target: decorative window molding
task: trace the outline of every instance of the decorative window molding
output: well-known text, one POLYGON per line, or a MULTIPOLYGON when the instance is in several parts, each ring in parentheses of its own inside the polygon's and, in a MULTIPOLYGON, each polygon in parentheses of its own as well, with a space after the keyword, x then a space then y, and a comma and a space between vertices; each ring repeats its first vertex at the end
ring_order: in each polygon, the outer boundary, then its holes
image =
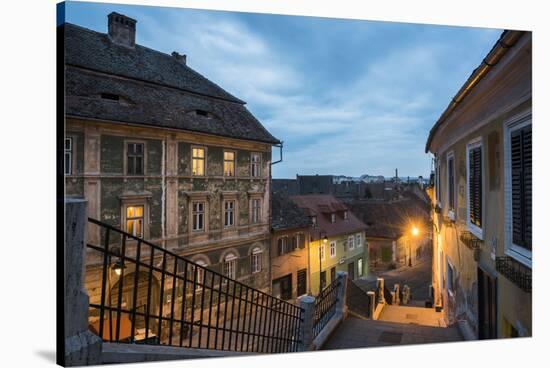
POLYGON ((224 206, 223 210, 224 218, 224 228, 228 228, 233 227, 235 226, 236 208, 236 200, 232 199, 227 199, 223 201, 223 206, 224 206))
POLYGON ((531 134, 532 120, 531 109, 504 122, 503 132, 504 138, 504 206, 505 220, 504 243, 504 254, 528 267, 532 267, 532 234, 532 169, 531 134), (517 214, 514 219, 514 207, 517 214))
POLYGON ((362 245, 362 238, 361 233, 359 233, 355 235, 355 244, 358 246, 356 247, 361 247, 362 245))
POLYGON ((237 262, 238 258, 236 254, 232 252, 229 252, 224 256, 223 261, 223 273, 227 278, 232 279, 236 279, 236 272, 237 262))
POLYGON ((467 143, 466 156, 466 170, 467 176, 466 180, 467 206, 467 223, 469 231, 483 241, 484 202, 484 196, 485 192, 484 187, 485 182, 484 175, 485 171, 484 164, 484 152, 483 148, 482 137, 478 137, 467 143))
POLYGON ((206 161, 207 153, 207 148, 200 146, 191 146, 191 162, 192 176, 205 176, 206 172, 207 160, 206 161))
POLYGON ((147 196, 126 196, 120 201, 122 202, 121 209, 121 220, 123 229, 127 232, 138 238, 149 239, 149 209, 147 196))
POLYGON ((262 260, 263 250, 259 247, 254 247, 251 253, 251 272, 254 274, 262 271, 262 260))
POLYGON ((262 218, 261 213, 262 215, 262 200, 260 196, 255 196, 250 199, 250 223, 254 224, 258 224, 261 223, 262 218))
POLYGON ((355 248, 354 237, 353 235, 349 236, 348 237, 347 245, 349 250, 353 250, 355 248))

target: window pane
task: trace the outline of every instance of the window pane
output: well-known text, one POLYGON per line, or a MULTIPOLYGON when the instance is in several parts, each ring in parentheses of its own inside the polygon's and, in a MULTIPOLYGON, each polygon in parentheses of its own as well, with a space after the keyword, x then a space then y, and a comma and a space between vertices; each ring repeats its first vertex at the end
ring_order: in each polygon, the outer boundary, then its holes
POLYGON ((132 220, 127 220, 127 232, 131 234, 134 234, 134 221, 132 220))
POLYGON ((135 217, 142 217, 143 215, 143 207, 141 206, 136 206, 135 209, 135 217))
POLYGON ((224 159, 227 160, 233 161, 234 159, 234 152, 231 152, 228 151, 224 152, 224 159))
POLYGON ((127 209, 127 218, 131 218, 134 217, 134 207, 132 206, 128 206, 127 209))

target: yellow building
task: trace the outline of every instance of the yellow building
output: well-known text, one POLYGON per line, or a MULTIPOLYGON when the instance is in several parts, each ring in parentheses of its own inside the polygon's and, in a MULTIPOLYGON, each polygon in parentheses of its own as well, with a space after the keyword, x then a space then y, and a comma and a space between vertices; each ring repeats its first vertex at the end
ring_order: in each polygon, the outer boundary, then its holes
POLYGON ((459 322, 459 326, 468 330, 481 339, 502 337, 531 336, 532 326, 531 270, 532 258, 532 209, 531 96, 532 81, 531 68, 531 32, 505 31, 493 48, 459 91, 430 132, 425 151, 435 154, 435 171, 433 200, 433 283, 435 304, 443 307, 448 324, 459 322))
POLYGON ((309 255, 310 293, 314 295, 319 294, 319 285, 326 286, 335 280, 337 271, 344 271, 348 273, 349 279, 353 280, 367 274, 367 257, 368 253, 365 238, 366 225, 361 221, 343 204, 331 195, 312 195, 293 196, 291 198, 311 219, 313 225, 310 229, 309 255))

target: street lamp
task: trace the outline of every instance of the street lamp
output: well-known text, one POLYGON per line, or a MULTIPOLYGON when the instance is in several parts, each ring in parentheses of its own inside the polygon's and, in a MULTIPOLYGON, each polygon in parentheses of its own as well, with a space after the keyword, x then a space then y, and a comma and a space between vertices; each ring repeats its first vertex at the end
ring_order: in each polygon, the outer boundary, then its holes
POLYGON ((321 231, 319 234, 319 264, 320 274, 319 293, 321 292, 323 288, 321 275, 322 273, 322 263, 321 250, 321 246, 325 247, 328 241, 328 239, 326 233, 327 232, 321 231), (321 245, 321 238, 322 240, 323 245, 321 245), (322 237, 322 234, 324 234, 324 237, 322 237))
MULTIPOLYGON (((411 246, 411 242, 409 239, 409 267, 412 267, 412 255, 411 246)), ((416 237, 419 235, 419 230, 414 224, 411 231, 413 236, 416 237)))

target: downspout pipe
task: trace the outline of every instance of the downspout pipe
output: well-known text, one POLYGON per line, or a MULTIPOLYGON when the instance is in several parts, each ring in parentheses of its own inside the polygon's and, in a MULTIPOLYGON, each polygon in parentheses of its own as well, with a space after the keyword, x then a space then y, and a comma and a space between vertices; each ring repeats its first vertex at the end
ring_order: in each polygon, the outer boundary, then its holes
POLYGON ((446 109, 435 124, 430 131, 428 139, 425 148, 425 152, 429 153, 431 143, 438 129, 456 108, 481 80, 502 58, 517 42, 526 32, 524 31, 515 31, 506 30, 502 34, 491 50, 479 66, 475 69, 456 95, 455 95, 446 109))
POLYGON ((269 238, 269 260, 270 264, 269 271, 269 293, 272 294, 272 266, 271 268, 272 253, 271 255, 272 247, 273 232, 272 223, 272 202, 271 198, 273 190, 272 189, 272 172, 271 167, 274 165, 283 161, 283 141, 280 141, 280 143, 272 145, 280 149, 280 156, 279 160, 270 163, 269 178, 269 203, 268 210, 270 235, 269 238))
POLYGON ((275 144, 274 146, 279 148, 280 150, 280 159, 271 163, 271 165, 274 165, 283 161, 283 146, 284 142, 282 140, 279 144, 275 144))

